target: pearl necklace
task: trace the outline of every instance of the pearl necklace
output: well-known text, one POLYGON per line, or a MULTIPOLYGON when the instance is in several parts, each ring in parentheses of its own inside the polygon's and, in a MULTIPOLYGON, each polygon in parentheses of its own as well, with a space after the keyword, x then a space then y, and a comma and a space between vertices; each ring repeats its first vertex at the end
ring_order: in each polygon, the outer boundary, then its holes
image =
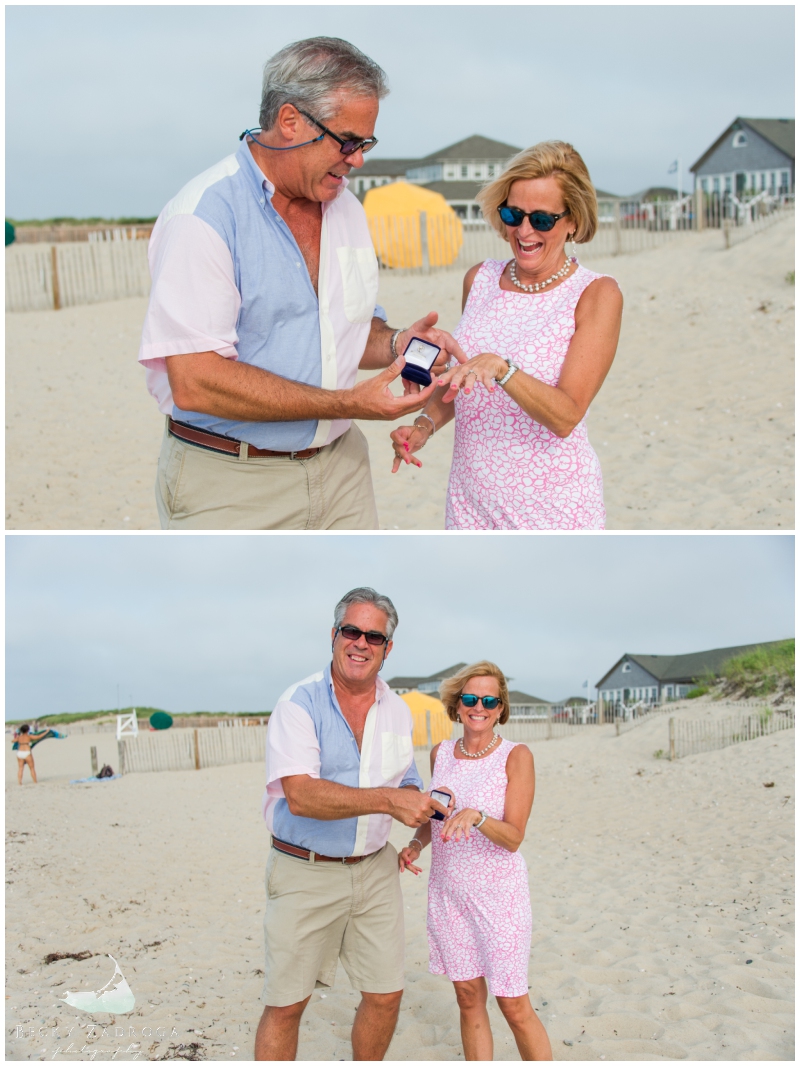
POLYGON ((463 741, 463 737, 459 739, 459 747, 464 756, 471 758, 476 758, 480 757, 490 750, 496 742, 496 741, 500 739, 499 735, 493 733, 493 737, 490 743, 485 748, 478 752, 473 754, 466 751, 463 741))
POLYGON ((576 257, 567 257, 564 265, 559 272, 555 273, 545 281, 531 285, 524 285, 518 281, 515 268, 516 264, 514 259, 510 264, 510 278, 513 284, 520 289, 526 292, 536 292, 558 279, 565 276, 568 272, 573 262, 577 263, 576 257))

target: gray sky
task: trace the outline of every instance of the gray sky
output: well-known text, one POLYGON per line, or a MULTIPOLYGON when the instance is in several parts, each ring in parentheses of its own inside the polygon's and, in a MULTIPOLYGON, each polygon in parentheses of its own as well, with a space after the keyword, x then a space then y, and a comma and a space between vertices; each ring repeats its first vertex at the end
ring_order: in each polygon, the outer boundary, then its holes
POLYGON ((522 147, 550 137, 571 140, 585 157, 597 187, 626 194, 651 185, 675 183, 666 170, 676 157, 682 158, 685 188, 689 167, 735 117, 792 117, 794 113, 794 12, 792 6, 329 6, 153 6, 19 6, 6 8, 7 215, 15 217, 155 215, 186 181, 236 149, 238 133, 257 122, 263 61, 291 40, 323 34, 347 38, 378 61, 388 73, 392 92, 381 108, 375 157, 419 157, 477 132, 522 147))
POLYGON ((326 665, 334 604, 349 588, 368 584, 391 596, 401 617, 394 646, 383 675, 427 675, 459 661, 494 660, 513 678, 513 687, 550 700, 580 694, 583 680, 597 681, 624 652, 670 654, 793 636, 793 537, 772 535, 735 536, 427 535, 153 535, 7 535, 6 716, 10 718, 115 707, 119 683, 121 703, 158 706, 174 711, 270 709, 284 688, 326 665))

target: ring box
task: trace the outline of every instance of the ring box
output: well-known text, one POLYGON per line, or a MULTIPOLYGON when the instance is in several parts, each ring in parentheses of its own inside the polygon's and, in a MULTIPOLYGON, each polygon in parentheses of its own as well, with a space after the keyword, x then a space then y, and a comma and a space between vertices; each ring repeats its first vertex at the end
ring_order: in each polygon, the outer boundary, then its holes
POLYGON ((436 360, 441 348, 418 337, 413 337, 404 352, 405 364, 400 377, 426 387, 431 384, 432 378, 430 370, 436 360))
MULTIPOLYGON (((448 807, 453 795, 448 790, 432 789, 431 792, 431 796, 443 805, 448 807)), ((431 816, 432 819, 437 820, 444 820, 444 815, 437 811, 435 811, 431 816)))

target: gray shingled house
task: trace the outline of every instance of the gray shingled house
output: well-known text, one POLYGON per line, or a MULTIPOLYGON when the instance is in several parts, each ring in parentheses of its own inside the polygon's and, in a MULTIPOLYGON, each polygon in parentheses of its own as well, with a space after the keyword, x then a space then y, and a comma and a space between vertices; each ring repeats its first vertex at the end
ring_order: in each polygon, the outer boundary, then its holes
POLYGON ((427 677, 417 677, 413 676, 393 678, 387 681, 388 686, 395 692, 400 695, 414 690, 425 693, 438 693, 439 687, 442 681, 452 676, 468 664, 461 662, 427 677))
POLYGON ((607 704, 626 704, 642 701, 649 703, 660 703, 685 697, 697 679, 710 673, 718 677, 722 665, 730 659, 761 647, 771 647, 783 642, 775 641, 761 644, 730 647, 680 655, 624 654, 596 684, 601 699, 607 704))
POLYGON ((483 218, 475 197, 482 186, 489 180, 500 175, 510 160, 522 149, 479 135, 473 135, 438 151, 418 161, 406 171, 406 177, 409 182, 421 185, 441 194, 459 216, 465 220, 478 220, 483 218))
POLYGON ((738 117, 729 126, 690 168, 695 176, 695 186, 710 194, 734 194, 739 196, 767 191, 777 195, 793 194, 794 189, 795 119, 757 119, 738 117))

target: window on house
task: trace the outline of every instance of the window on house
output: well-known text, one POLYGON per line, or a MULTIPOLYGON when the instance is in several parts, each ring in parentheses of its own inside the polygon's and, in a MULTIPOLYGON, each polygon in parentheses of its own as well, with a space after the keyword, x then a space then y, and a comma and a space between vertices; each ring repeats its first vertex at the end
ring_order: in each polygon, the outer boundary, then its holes
POLYGON ((789 188, 789 171, 780 171, 780 187, 782 192, 788 192, 789 188))
POLYGON ((776 185, 776 172, 770 172, 769 179, 769 185, 770 191, 774 192, 776 185))
POLYGON ((735 133, 733 137, 732 145, 735 149, 747 146, 747 138, 745 132, 740 130, 735 133))
POLYGON ((767 176, 765 172, 760 173, 760 190, 765 192, 766 188, 766 182, 767 176))
POLYGON ((725 182, 725 192, 729 194, 732 190, 732 179, 731 175, 726 175, 724 180, 725 182))
POLYGON ((708 179, 704 178, 705 179, 701 179, 701 188, 704 193, 708 193, 709 189, 709 183, 708 179))
POLYGON ((446 178, 451 179, 455 179, 455 168, 451 167, 446 170, 446 178))
POLYGON ((718 194, 720 190, 720 181, 719 177, 713 177, 713 191, 718 194))
POLYGON ((468 166, 466 165, 462 165, 460 169, 461 169, 461 177, 463 178, 467 178, 468 176, 468 166))
POLYGON ((488 177, 495 177, 495 164, 489 164, 487 168, 488 177))
POLYGON ((626 673, 631 672, 632 667, 630 662, 625 662, 622 667, 622 672, 626 673))
POLYGON ((358 190, 359 192, 363 192, 365 187, 365 183, 363 178, 358 181, 358 190))

